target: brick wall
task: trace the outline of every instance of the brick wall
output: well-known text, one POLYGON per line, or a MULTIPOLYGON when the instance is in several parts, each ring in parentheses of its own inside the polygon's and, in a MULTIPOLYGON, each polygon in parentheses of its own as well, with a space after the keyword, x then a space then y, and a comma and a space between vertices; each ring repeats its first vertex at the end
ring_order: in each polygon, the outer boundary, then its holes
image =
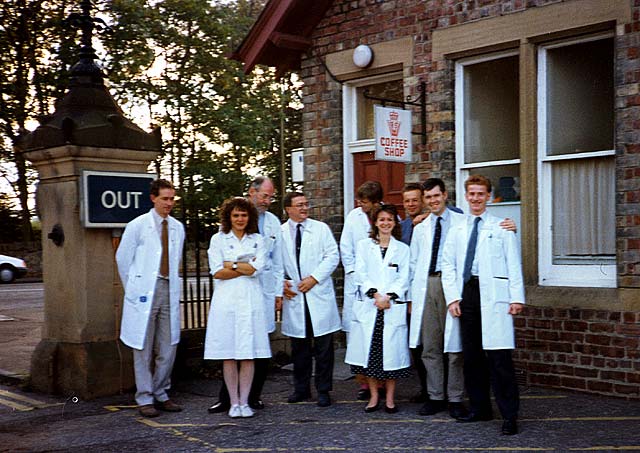
MULTIPOLYGON (((305 189, 314 206, 312 216, 328 222, 338 237, 342 227, 343 209, 341 84, 333 80, 322 64, 327 54, 355 48, 359 44, 373 44, 409 36, 414 39, 412 77, 405 79, 405 86, 415 96, 420 78, 427 82, 427 145, 414 145, 414 161, 407 166, 406 181, 422 180, 434 176, 443 178, 452 193, 455 186, 454 65, 452 61, 431 61, 432 30, 562 2, 558 0, 352 0, 336 0, 313 34, 313 47, 302 60, 302 78, 305 83, 304 104, 305 189)), ((537 305, 534 297, 529 299, 525 315, 517 319, 518 348, 515 357, 526 374, 529 383, 640 399, 640 314, 636 311, 618 311, 547 308, 548 303, 537 305)), ((640 288, 640 0, 629 0, 633 13, 633 23, 616 28, 616 121, 617 185, 616 202, 618 278, 619 287, 640 288)), ((338 277, 338 295, 341 282, 338 277)))
POLYGON ((640 313, 583 309, 562 309, 527 307, 525 316, 515 319, 516 327, 517 347, 514 356, 518 367, 526 372, 529 384, 584 391, 601 394, 623 396, 634 398, 640 397, 640 313))

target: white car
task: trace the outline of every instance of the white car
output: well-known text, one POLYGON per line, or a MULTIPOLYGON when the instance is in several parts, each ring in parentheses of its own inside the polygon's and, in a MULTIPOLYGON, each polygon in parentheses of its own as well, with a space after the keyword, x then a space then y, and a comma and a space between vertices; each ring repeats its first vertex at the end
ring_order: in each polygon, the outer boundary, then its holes
POLYGON ((24 260, 4 255, 0 255, 0 283, 11 283, 17 278, 23 277, 27 272, 27 266, 24 260))

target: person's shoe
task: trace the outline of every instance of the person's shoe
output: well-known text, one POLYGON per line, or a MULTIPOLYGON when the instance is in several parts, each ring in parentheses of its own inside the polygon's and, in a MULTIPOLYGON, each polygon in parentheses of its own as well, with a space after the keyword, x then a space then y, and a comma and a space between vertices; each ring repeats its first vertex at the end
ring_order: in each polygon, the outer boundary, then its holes
POLYGON ((288 403, 299 403, 305 401, 310 398, 310 394, 303 394, 295 392, 289 396, 287 400, 288 403))
POLYGON ((378 403, 373 406, 366 406, 363 412, 370 413, 377 411, 379 408, 379 403, 378 403))
POLYGON ((385 404, 385 412, 389 414, 394 414, 398 412, 399 410, 397 406, 389 407, 385 404))
POLYGON ((471 411, 465 416, 457 418, 457 421, 461 423, 470 423, 484 421, 488 421, 493 420, 493 416, 491 412, 477 412, 471 411))
POLYGON ((368 388, 362 388, 358 391, 357 396, 357 400, 364 401, 368 400, 370 397, 371 396, 370 391, 368 388))
POLYGON ((468 411, 464 405, 460 402, 450 402, 449 405, 449 414, 452 418, 457 419, 464 417, 468 415, 468 411))
POLYGON ((246 405, 241 405, 239 408, 241 417, 246 418, 250 418, 254 416, 255 415, 254 411, 250 408, 248 404, 246 405))
POLYGON ((413 403, 425 403, 428 399, 428 394, 425 392, 421 390, 421 391, 410 397, 410 402, 413 403))
POLYGON ((512 419, 506 419, 504 420, 502 425, 501 432, 503 435, 514 435, 518 434, 518 429, 517 422, 515 418, 510 418, 512 419))
POLYGON ((156 402, 154 407, 162 411, 169 412, 180 412, 182 411, 182 407, 175 403, 171 400, 170 399, 162 402, 156 402))
POLYGON ((218 401, 215 403, 207 409, 209 413, 213 414, 215 413, 219 413, 228 412, 231 406, 220 401, 218 401))
POLYGON ((233 418, 237 418, 242 417, 242 414, 241 409, 239 405, 232 405, 228 413, 229 417, 233 418))
POLYGON ((445 401, 441 400, 434 400, 428 399, 421 408, 418 413, 423 416, 428 416, 433 415, 446 410, 446 405, 445 401))
POLYGON ((317 404, 317 406, 322 407, 329 407, 331 404, 331 400, 330 396, 328 392, 320 392, 322 393, 318 393, 317 404))
POLYGON ((143 405, 139 407, 139 412, 141 416, 148 418, 152 418, 157 417, 160 415, 159 413, 152 404, 146 404, 148 405, 143 405))
POLYGON ((263 401, 260 399, 258 399, 254 401, 250 401, 248 404, 250 408, 256 410, 260 410, 264 409, 265 405, 263 401))

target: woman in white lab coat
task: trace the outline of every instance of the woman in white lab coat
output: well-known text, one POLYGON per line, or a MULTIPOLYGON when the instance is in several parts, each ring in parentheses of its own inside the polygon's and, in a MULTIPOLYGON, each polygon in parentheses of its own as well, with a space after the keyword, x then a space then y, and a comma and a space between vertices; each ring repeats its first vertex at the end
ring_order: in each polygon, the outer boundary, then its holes
POLYGON ((255 414, 248 405, 248 397, 254 373, 254 358, 267 358, 271 356, 264 304, 260 282, 257 276, 265 264, 265 252, 261 236, 258 231, 258 215, 255 207, 247 199, 236 197, 224 202, 220 210, 221 225, 219 232, 212 237, 208 251, 210 272, 214 277, 215 283, 206 332, 204 359, 223 359, 223 373, 225 382, 230 394, 231 407, 229 413, 229 417, 250 417, 255 414))
POLYGON ((410 254, 409 247, 400 241, 401 231, 395 206, 391 205, 382 205, 374 211, 372 231, 369 239, 361 240, 357 245, 355 272, 356 281, 360 288, 363 300, 356 301, 353 306, 353 318, 345 361, 350 364, 352 373, 366 375, 371 395, 364 412, 373 412, 379 408, 379 386, 383 383, 386 391, 385 412, 394 413, 398 411, 394 401, 396 379, 410 376, 410 358, 407 337, 406 306, 404 302, 409 283, 409 268, 410 254))

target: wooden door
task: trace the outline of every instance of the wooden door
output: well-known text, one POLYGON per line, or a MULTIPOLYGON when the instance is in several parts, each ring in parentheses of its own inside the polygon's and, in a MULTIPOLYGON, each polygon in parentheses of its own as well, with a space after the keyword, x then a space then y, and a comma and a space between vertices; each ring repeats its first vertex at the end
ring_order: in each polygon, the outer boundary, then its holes
POLYGON ((401 217, 405 217, 402 202, 402 190, 404 185, 405 171, 405 164, 393 162, 375 160, 375 156, 374 152, 353 153, 354 163, 354 194, 362 183, 368 180, 378 181, 382 185, 384 196, 383 201, 387 204, 395 204, 401 217))

